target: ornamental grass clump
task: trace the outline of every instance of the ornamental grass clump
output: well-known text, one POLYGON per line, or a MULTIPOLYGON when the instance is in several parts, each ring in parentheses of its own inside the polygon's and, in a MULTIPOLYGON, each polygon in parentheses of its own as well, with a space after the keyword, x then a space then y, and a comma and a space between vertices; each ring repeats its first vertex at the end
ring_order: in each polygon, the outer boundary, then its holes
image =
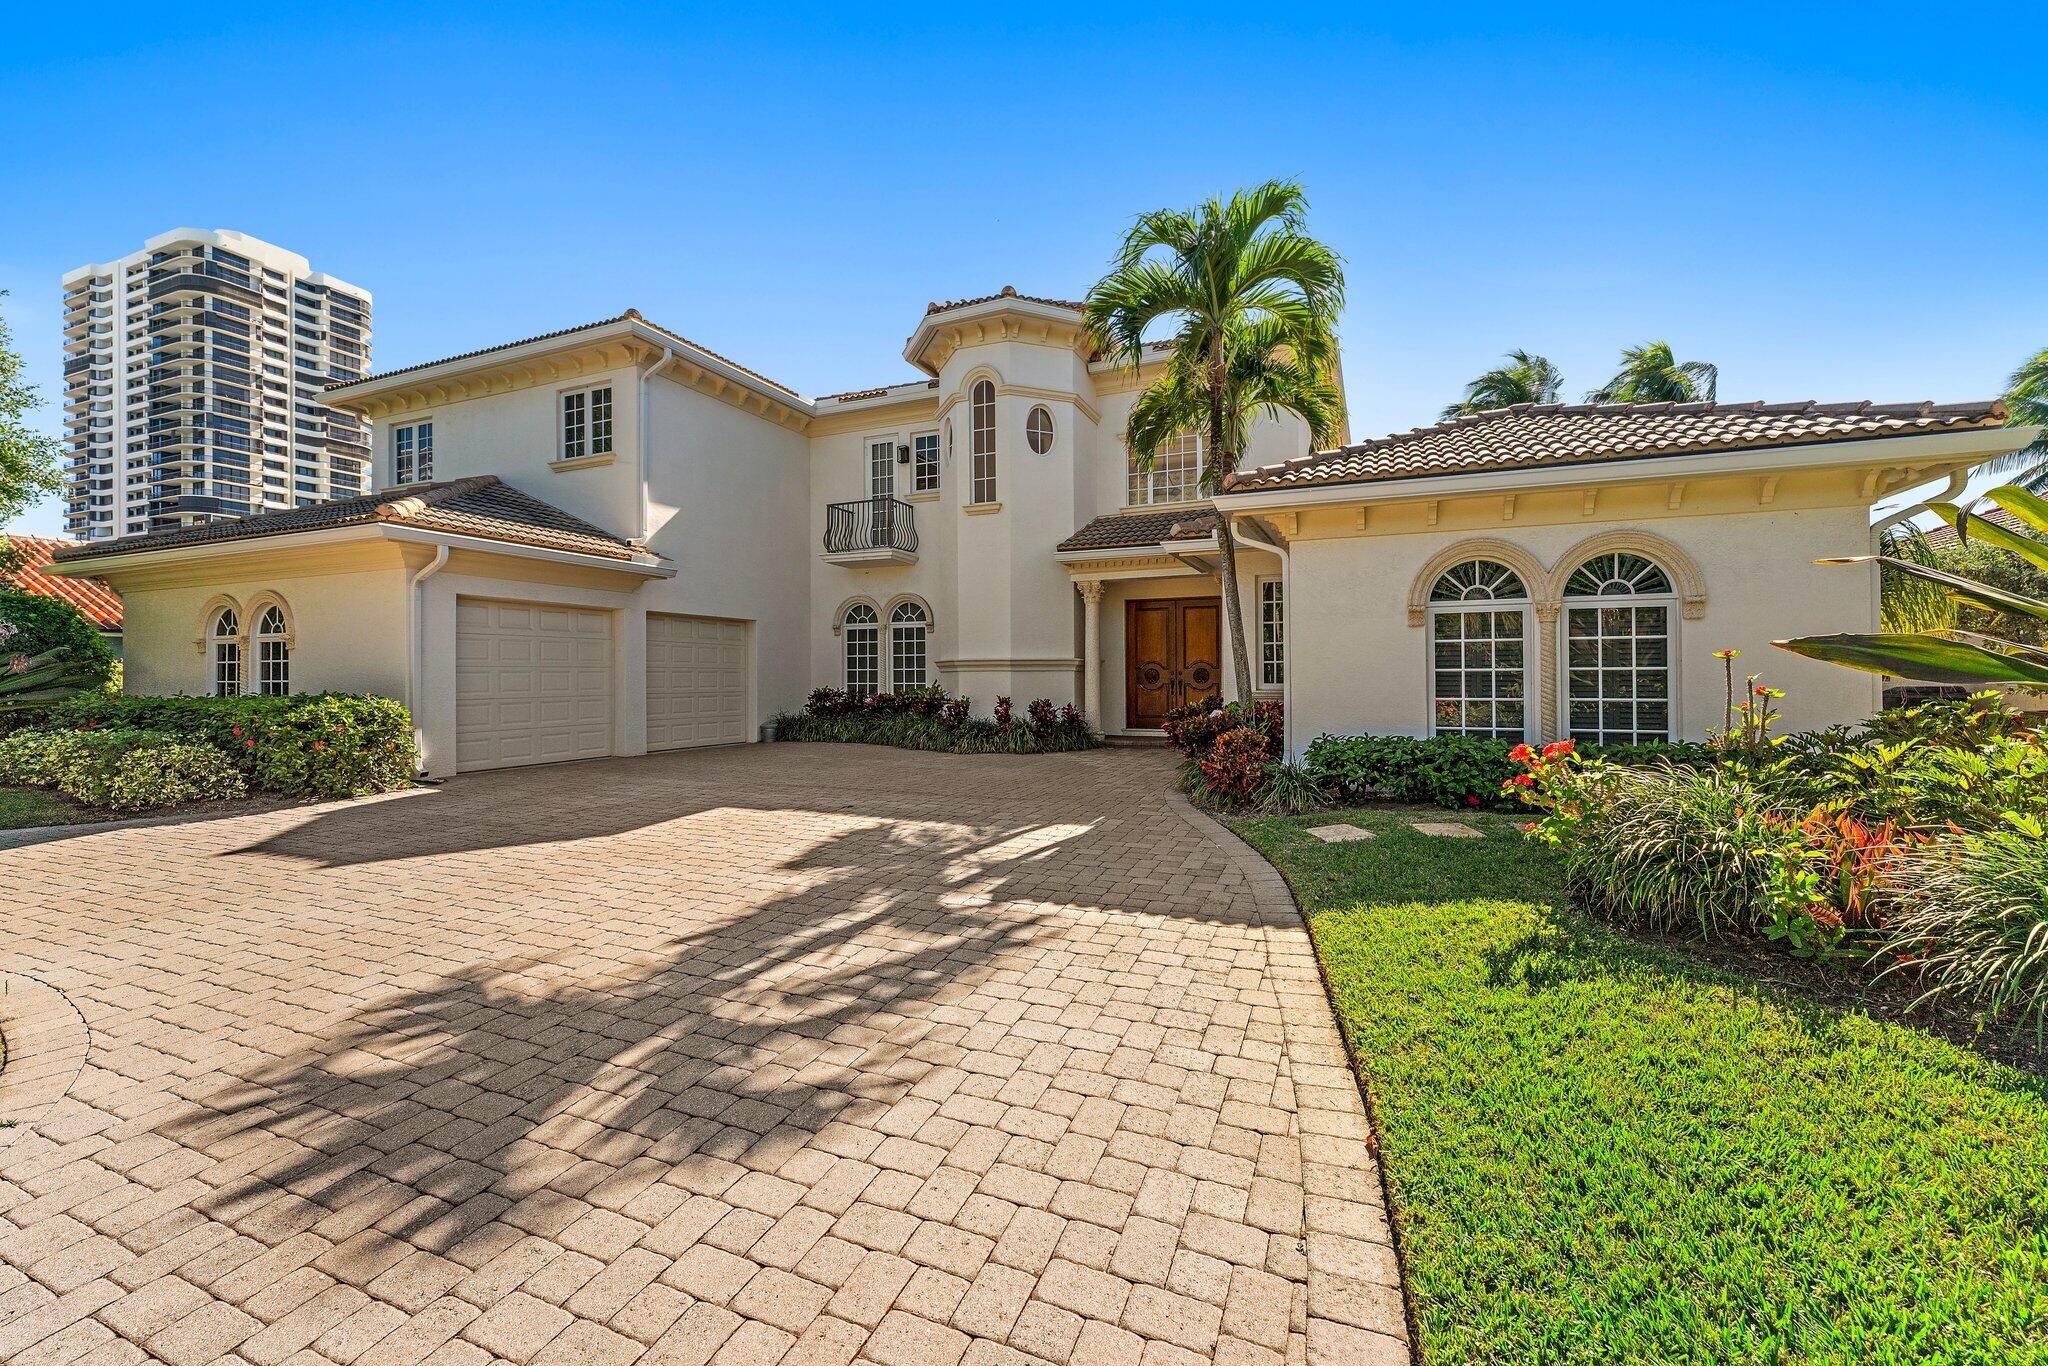
POLYGON ((2048 841, 2039 823, 2001 831, 1944 834, 1905 850, 1887 883, 1892 909, 1886 953, 1894 959, 1890 971, 1915 974, 1924 989, 1921 999, 1962 1001, 1981 1009, 1986 1019, 2032 1029, 2038 1043, 2048 1031, 2048 841))

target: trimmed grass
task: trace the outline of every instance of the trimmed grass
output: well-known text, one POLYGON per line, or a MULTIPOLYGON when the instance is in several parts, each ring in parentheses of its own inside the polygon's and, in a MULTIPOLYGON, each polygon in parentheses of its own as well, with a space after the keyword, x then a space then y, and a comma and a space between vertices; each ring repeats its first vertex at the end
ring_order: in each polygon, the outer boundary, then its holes
POLYGON ((1285 874, 1306 914, 1375 1115, 1425 1361, 2007 1362, 2048 1360, 2048 1084, 1924 1032, 1811 1002, 1710 967, 1676 947, 1636 942, 1571 914, 1550 852, 1521 838, 1514 819, 1460 813, 1485 839, 1426 838, 1404 822, 1430 816, 1382 809, 1234 822, 1235 828, 1285 874), (1325 846, 1301 831, 1340 819, 1377 831, 1374 841, 1325 846))
POLYGON ((58 794, 44 789, 20 787, 0 786, 0 830, 70 823, 91 819, 90 813, 58 794))

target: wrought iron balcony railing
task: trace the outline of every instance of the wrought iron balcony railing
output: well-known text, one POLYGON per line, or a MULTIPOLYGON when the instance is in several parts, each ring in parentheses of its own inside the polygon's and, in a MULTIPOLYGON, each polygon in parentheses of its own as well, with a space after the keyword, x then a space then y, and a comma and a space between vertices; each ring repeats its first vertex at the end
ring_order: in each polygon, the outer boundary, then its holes
POLYGON ((914 555, 918 547, 913 507, 892 497, 874 497, 869 499, 828 505, 824 544, 827 555, 873 550, 892 550, 914 555))

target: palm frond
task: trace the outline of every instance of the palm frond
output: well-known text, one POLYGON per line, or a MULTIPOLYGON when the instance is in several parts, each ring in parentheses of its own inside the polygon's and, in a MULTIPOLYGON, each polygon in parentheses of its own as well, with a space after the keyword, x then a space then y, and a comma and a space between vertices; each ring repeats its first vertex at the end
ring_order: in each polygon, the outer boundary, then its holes
MULTIPOLYGON (((1902 633, 1948 629, 1956 625, 1958 614, 1956 600, 1940 585, 1886 565, 1881 573, 1880 624, 1885 632, 1902 633)), ((1941 568, 1937 553, 1922 531, 1908 523, 1889 528, 1880 540, 1884 557, 1934 569, 1941 568)))

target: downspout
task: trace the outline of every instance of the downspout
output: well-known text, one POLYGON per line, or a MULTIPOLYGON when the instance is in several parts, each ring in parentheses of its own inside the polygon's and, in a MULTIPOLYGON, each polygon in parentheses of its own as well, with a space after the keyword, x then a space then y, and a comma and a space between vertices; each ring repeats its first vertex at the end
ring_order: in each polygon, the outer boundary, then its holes
POLYGON ((637 542, 644 546, 650 534, 651 520, 651 501, 649 472, 651 399, 649 382, 678 358, 673 347, 664 345, 662 358, 641 374, 639 386, 638 425, 636 434, 638 477, 638 523, 637 542))
MULTIPOLYGON (((1294 605, 1291 584, 1291 556, 1276 540, 1266 538, 1263 527, 1254 522, 1242 522, 1233 514, 1233 526, 1241 525, 1255 530, 1258 534, 1244 538, 1275 555, 1281 563, 1283 629, 1291 616, 1294 605)), ((1292 660, 1283 653, 1283 756, 1287 762, 1295 762, 1291 739, 1294 722, 1292 692, 1295 673, 1292 660)))
POLYGON ((426 753, 424 731, 419 718, 424 686, 425 626, 422 587, 425 580, 442 569, 449 559, 450 547, 444 543, 437 546, 434 558, 411 577, 408 584, 408 601, 412 618, 412 640, 410 678, 410 700, 416 749, 422 756, 426 753))
POLYGON ((1881 549, 1883 533, 1927 510, 1931 501, 1954 502, 1964 492, 1972 472, 1971 468, 1965 467, 1951 472, 1947 486, 1936 498, 1915 503, 1883 518, 1873 525, 1871 531, 1871 545, 1874 554, 1881 549))

